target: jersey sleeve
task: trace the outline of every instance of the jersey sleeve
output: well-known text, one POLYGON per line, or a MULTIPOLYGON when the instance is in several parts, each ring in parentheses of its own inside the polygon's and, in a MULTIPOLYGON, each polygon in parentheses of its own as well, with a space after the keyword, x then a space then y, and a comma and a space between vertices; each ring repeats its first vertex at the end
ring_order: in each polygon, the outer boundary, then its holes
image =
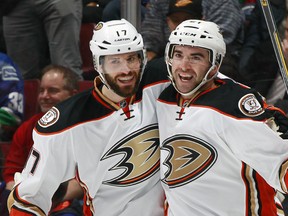
POLYGON ((51 200, 55 192, 61 183, 75 177, 76 165, 73 150, 72 136, 67 132, 51 134, 48 136, 45 134, 40 134, 34 129, 33 134, 34 143, 24 169, 21 174, 22 178, 21 182, 16 186, 13 197, 15 201, 11 209, 21 206, 22 209, 33 212, 35 206, 40 209, 47 215, 51 207, 51 200))
POLYGON ((254 121, 250 119, 243 119, 241 120, 228 117, 224 117, 221 121, 222 129, 223 138, 228 146, 238 159, 246 163, 260 174, 268 183, 279 191, 287 193, 287 181, 285 179, 287 169, 288 149, 288 140, 284 140, 263 121, 254 121))
POLYGON ((7 201, 7 206, 9 211, 9 215, 12 216, 35 216, 33 215, 45 216, 45 213, 38 207, 25 202, 16 202, 16 200, 19 200, 17 189, 14 189, 10 194, 7 201), (26 207, 25 204, 29 204, 29 208, 26 207))

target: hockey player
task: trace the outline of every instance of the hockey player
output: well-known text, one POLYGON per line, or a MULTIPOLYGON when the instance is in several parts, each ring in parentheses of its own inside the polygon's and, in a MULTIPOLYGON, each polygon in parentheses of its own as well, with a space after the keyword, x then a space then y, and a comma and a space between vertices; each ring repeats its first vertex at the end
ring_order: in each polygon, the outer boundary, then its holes
POLYGON ((51 205, 51 198, 60 183, 68 180, 76 176, 85 191, 84 199, 84 215, 127 216, 135 215, 148 216, 163 216, 164 193, 160 183, 159 164, 159 140, 155 106, 157 98, 162 90, 169 85, 166 73, 147 71, 143 72, 146 60, 142 37, 130 23, 123 19, 104 23, 100 22, 95 26, 93 38, 90 43, 95 68, 101 75, 95 79, 94 89, 76 95, 54 107, 41 118, 33 132, 34 145, 22 174, 20 182, 11 193, 9 202, 12 207, 9 215, 47 215, 51 205))
POLYGON ((160 173, 168 204, 168 216, 212 216, 219 215, 223 216, 266 215, 284 215, 283 211, 278 207, 275 198, 276 191, 287 193, 288 142, 282 138, 268 126, 267 121, 271 126, 271 109, 267 108, 260 95, 254 90, 228 79, 217 77, 226 48, 218 26, 212 22, 196 20, 188 20, 181 23, 171 34, 166 49, 166 59, 167 67, 172 84, 160 96, 156 106, 160 135, 160 173))

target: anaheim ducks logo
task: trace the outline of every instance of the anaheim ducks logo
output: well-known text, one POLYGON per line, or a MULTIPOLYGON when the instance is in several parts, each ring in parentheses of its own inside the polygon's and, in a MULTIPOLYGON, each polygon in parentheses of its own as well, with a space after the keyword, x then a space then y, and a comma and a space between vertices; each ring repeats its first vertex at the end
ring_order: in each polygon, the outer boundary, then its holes
POLYGON ((108 151, 101 159, 102 160, 118 155, 124 156, 116 165, 112 167, 109 171, 118 170, 123 170, 123 173, 116 177, 102 183, 119 186, 128 186, 137 184, 149 178, 155 174, 159 170, 160 160, 159 140, 158 125, 151 125, 140 130, 126 137, 120 141, 110 149, 108 151))
POLYGON ((166 173, 164 173, 165 178, 161 180, 171 188, 179 187, 193 181, 201 176, 207 172, 213 165, 217 159, 217 153, 216 149, 206 142, 198 138, 192 136, 186 135, 177 135, 165 140, 161 149, 162 150, 170 152, 165 160, 164 159, 163 165, 167 166, 168 169, 166 173))

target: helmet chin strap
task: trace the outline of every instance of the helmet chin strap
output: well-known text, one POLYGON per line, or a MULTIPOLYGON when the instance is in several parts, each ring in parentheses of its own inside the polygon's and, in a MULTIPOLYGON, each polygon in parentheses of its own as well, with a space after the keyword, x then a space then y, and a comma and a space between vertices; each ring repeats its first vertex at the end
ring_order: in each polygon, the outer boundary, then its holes
POLYGON ((194 89, 187 93, 184 93, 179 90, 176 85, 174 81, 173 82, 173 77, 169 76, 169 78, 171 81, 173 85, 177 92, 181 94, 183 96, 187 97, 191 97, 205 84, 213 79, 217 76, 218 71, 210 78, 208 80, 208 77, 211 72, 216 66, 214 65, 215 66, 211 66, 205 76, 202 80, 194 89))
POLYGON ((103 69, 99 69, 102 71, 97 73, 99 73, 99 75, 100 79, 105 86, 109 89, 113 91, 109 85, 106 81, 105 76, 104 78, 104 74, 102 70, 103 69))

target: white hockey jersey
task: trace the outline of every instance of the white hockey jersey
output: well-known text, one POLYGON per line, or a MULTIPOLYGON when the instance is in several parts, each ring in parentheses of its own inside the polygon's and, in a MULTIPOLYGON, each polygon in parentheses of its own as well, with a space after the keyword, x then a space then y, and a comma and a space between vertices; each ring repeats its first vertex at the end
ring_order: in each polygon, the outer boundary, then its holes
POLYGON ((243 86, 236 84, 231 80, 225 79, 219 80, 217 88, 203 92, 191 101, 184 101, 171 85, 162 93, 157 103, 157 114, 159 125, 161 147, 160 152, 160 170, 162 183, 167 197, 169 216, 261 216, 284 215, 278 203, 274 200, 276 191, 287 192, 287 178, 288 140, 284 140, 266 125, 267 113, 263 107, 262 98, 254 91, 243 86))
POLYGON ((102 95, 99 89, 102 84, 99 79, 95 79, 95 89, 78 94, 59 104, 46 113, 40 120, 33 133, 34 145, 26 165, 22 173, 23 180, 16 188, 13 194, 16 202, 12 208, 16 208, 20 211, 34 213, 38 215, 48 214, 51 204, 51 199, 60 183, 75 177, 75 174, 86 191, 85 207, 85 215, 114 216, 130 216, 134 215, 149 216, 163 216, 164 194, 160 181, 159 166, 160 162, 159 155, 159 138, 155 107, 157 98, 163 89, 168 86, 167 75, 155 72, 155 74, 144 74, 138 92, 132 97, 117 104, 113 103, 109 99, 102 95), (35 210, 34 206, 40 207, 41 211, 35 210))

